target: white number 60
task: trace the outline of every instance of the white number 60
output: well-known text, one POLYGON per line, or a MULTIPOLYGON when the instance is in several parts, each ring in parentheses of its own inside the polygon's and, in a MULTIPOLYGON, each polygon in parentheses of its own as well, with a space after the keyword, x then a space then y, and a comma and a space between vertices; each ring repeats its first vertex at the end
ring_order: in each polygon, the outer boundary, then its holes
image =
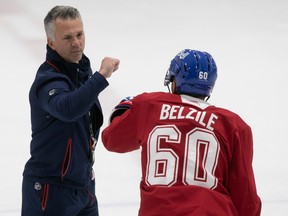
POLYGON ((214 175, 218 160, 219 150, 220 150, 218 140, 213 132, 202 128, 195 128, 189 132, 183 137, 178 128, 174 125, 166 125, 164 126, 156 126, 150 133, 147 144, 147 168, 145 180, 147 185, 171 186, 176 183, 178 174, 179 164, 179 157, 173 149, 160 147, 160 141, 173 145, 180 145, 181 137, 185 139, 185 148, 183 168, 182 179, 182 183, 185 185, 196 185, 212 189, 216 187, 218 182, 217 178, 214 175))
POLYGON ((199 79, 203 79, 207 80, 208 78, 208 74, 209 73, 205 72, 200 71, 199 74, 199 79))

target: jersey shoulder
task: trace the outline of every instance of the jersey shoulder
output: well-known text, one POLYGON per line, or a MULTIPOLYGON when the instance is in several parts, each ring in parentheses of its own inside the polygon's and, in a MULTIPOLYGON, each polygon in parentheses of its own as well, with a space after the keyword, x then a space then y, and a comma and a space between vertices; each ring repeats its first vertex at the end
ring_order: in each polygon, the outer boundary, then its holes
POLYGON ((218 116, 224 122, 226 122, 226 124, 230 124, 233 125, 238 128, 245 128, 250 127, 240 116, 240 115, 228 109, 216 106, 211 106, 206 109, 218 116))
POLYGON ((160 91, 156 92, 144 92, 136 96, 135 98, 148 99, 163 97, 171 97, 169 96, 174 95, 172 94, 167 92, 163 92, 160 91))
POLYGON ((170 102, 168 101, 175 102, 181 102, 181 100, 180 95, 174 94, 172 94, 168 92, 164 92, 158 91, 160 92, 145 92, 136 96, 133 100, 133 101, 140 102, 140 103, 145 101, 145 102, 149 101, 166 102, 170 102))

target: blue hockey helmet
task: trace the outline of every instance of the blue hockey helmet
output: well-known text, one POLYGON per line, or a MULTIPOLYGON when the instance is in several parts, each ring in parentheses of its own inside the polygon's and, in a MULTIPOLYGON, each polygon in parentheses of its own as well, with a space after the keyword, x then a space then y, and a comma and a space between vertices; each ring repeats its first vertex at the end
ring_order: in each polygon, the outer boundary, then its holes
POLYGON ((182 94, 208 96, 210 96, 217 78, 217 67, 215 62, 213 58, 209 53, 196 50, 185 49, 178 53, 171 61, 170 66, 166 74, 165 78, 164 85, 167 86, 175 79, 176 83, 176 92, 182 94))

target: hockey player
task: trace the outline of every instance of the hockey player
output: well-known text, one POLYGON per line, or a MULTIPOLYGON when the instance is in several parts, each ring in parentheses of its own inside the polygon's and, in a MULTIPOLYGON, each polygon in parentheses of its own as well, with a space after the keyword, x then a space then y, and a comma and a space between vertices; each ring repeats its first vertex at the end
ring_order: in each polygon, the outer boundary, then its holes
POLYGON ((102 141, 107 150, 120 153, 129 152, 141 148, 142 169, 141 192, 141 202, 138 216, 205 216, 209 215, 218 216, 259 216, 261 211, 261 200, 257 194, 252 165, 253 151, 253 141, 251 129, 238 115, 228 110, 212 105, 207 102, 213 89, 217 76, 217 68, 214 60, 210 54, 201 51, 184 49, 172 60, 165 78, 165 85, 169 87, 171 82, 171 93, 157 92, 141 94, 133 98, 128 98, 120 102, 112 112, 110 125, 102 131, 102 141))

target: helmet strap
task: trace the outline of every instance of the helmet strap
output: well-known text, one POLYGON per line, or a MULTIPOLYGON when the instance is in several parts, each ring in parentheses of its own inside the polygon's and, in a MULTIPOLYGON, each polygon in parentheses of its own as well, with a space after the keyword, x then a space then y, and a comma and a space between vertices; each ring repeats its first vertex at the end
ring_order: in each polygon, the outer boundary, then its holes
POLYGON ((169 94, 170 92, 171 94, 171 88, 170 90, 169 83, 167 86, 169 94))

